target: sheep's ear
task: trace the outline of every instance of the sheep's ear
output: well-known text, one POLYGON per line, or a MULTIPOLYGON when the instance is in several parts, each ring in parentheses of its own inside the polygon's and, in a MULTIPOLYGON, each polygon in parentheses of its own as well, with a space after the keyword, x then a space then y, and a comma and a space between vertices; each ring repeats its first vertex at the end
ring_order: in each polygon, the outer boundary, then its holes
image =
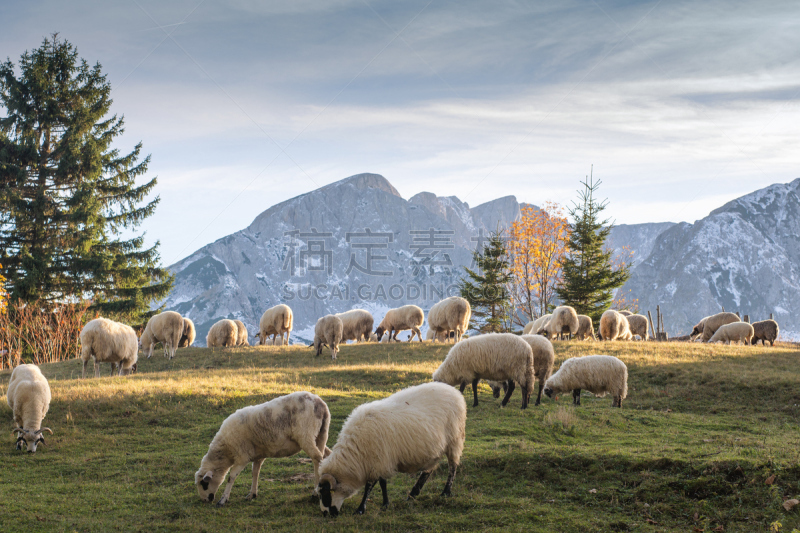
POLYGON ((202 486, 203 490, 208 490, 209 485, 211 481, 213 478, 213 471, 208 471, 200 481, 200 485, 202 486))
POLYGON ((327 489, 331 491, 335 491, 337 485, 337 481, 331 474, 325 474, 320 477, 319 485, 321 490, 323 490, 323 484, 327 486, 327 489))

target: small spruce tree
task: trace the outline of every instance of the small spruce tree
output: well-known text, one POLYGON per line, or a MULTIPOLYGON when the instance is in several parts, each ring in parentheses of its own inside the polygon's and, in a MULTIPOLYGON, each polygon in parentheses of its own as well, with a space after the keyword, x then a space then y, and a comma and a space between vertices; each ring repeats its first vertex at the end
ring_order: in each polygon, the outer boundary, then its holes
POLYGON ((482 250, 476 249, 473 253, 477 272, 465 267, 466 276, 461 279, 459 283, 460 295, 469 302, 472 309, 472 317, 470 328, 482 333, 506 331, 509 322, 507 314, 509 310, 507 288, 510 278, 509 267, 506 254, 505 242, 500 231, 491 233, 482 250))
POLYGON ((598 325, 601 315, 611 306, 614 290, 622 286, 630 276, 630 264, 623 264, 615 267, 612 261, 612 250, 605 250, 605 243, 613 226, 608 219, 600 219, 601 212, 607 207, 607 200, 600 201, 596 199, 598 189, 602 182, 599 180, 595 182, 591 174, 582 184, 584 189, 579 192, 579 198, 568 211, 571 218, 571 231, 567 247, 568 251, 562 265, 563 281, 555 291, 562 302, 575 308, 578 313, 591 317, 594 323, 598 325))
POLYGON ((165 298, 172 286, 172 276, 159 265, 158 243, 145 249, 143 235, 130 235, 153 212, 160 198, 145 200, 157 183, 155 178, 138 185, 135 180, 147 172, 149 156, 140 161, 141 142, 130 153, 122 154, 113 144, 124 131, 123 117, 109 116, 112 89, 98 63, 92 67, 79 57, 74 46, 54 35, 38 48, 21 56, 17 70, 10 59, 0 65, 0 236, 0 259, 5 266, 10 300, 35 301, 56 304, 91 298, 94 311, 134 322, 148 316, 150 303, 165 298))

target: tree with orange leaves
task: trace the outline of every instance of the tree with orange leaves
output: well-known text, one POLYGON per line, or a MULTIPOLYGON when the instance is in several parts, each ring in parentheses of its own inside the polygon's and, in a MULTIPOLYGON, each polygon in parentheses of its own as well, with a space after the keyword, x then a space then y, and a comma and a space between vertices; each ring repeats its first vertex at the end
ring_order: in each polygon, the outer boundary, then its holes
MULTIPOLYGON (((7 302, 7 294, 5 288, 6 278, 0 272, 0 314, 4 314, 6 312, 7 302)), ((0 263, 0 269, 3 267, 0 263)))
POLYGON ((515 310, 514 317, 518 325, 523 325, 529 321, 549 312, 556 288, 562 277, 562 265, 565 255, 570 232, 568 221, 561 206, 552 202, 547 202, 543 209, 527 206, 521 208, 520 218, 510 226, 507 247, 510 268, 512 277, 509 290, 515 310))

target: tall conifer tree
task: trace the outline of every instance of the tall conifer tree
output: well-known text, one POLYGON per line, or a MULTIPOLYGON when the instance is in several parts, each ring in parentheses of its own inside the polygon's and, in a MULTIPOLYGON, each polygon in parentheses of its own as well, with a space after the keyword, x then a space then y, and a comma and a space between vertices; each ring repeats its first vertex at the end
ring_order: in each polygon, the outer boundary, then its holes
POLYGON ((591 175, 582 183, 583 188, 569 213, 572 220, 567 255, 562 265, 563 283, 555 289, 559 299, 565 304, 573 306, 579 314, 584 314, 592 318, 594 323, 598 324, 601 316, 611 305, 614 289, 621 287, 630 277, 630 265, 614 266, 612 260, 612 251, 604 248, 612 227, 608 219, 601 220, 600 216, 607 206, 607 200, 599 201, 595 198, 601 181, 595 182, 591 175))
POLYGON ((136 178, 146 173, 150 157, 140 160, 141 142, 129 154, 123 154, 112 144, 124 131, 123 117, 109 116, 111 87, 98 64, 92 67, 78 56, 76 47, 54 35, 36 49, 20 56, 18 76, 10 59, 0 65, 0 114, 0 165, 0 259, 6 270, 10 300, 60 302, 91 298, 96 312, 135 321, 147 316, 150 303, 165 297, 172 286, 172 276, 159 266, 158 243, 145 249, 143 235, 130 236, 144 219, 153 213, 160 198, 144 201, 157 183, 156 177, 137 186, 136 178))
POLYGON ((472 309, 473 323, 470 327, 483 333, 492 332, 501 332, 506 329, 509 298, 507 288, 510 278, 509 266, 506 253, 505 243, 502 236, 498 231, 490 235, 482 250, 476 249, 473 255, 478 272, 465 268, 467 277, 461 279, 459 285, 461 296, 469 302, 472 309))

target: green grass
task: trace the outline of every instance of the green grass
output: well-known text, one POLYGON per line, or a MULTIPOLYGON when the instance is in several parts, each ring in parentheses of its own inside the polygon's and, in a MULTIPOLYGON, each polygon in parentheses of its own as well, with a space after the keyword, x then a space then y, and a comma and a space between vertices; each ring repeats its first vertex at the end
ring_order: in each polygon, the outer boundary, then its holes
POLYGON ((327 357, 313 358, 311 348, 182 349, 171 363, 159 355, 139 363, 139 373, 129 378, 79 379, 81 366, 78 360, 42 366, 54 394, 45 424, 55 432, 34 456, 13 450, 11 414, 4 397, 11 372, 0 373, 0 415, 7 421, 6 444, 0 446, 0 531, 339 531, 482 530, 568 532, 617 531, 790 531, 800 528, 799 508, 787 513, 781 503, 800 494, 800 352, 785 344, 774 348, 700 345, 683 343, 556 343, 557 365, 569 356, 600 352, 619 356, 629 367, 629 395, 622 409, 611 409, 611 399, 584 395, 581 408, 572 407, 569 393, 522 412, 518 391, 504 410, 483 384, 478 408, 468 407, 467 439, 452 498, 439 497, 448 470, 440 468, 414 503, 404 500, 415 480, 402 474, 389 481, 390 508, 380 510, 380 491, 376 489, 363 517, 351 516, 361 496, 346 501, 342 517, 323 518, 312 496, 311 466, 303 455, 264 461, 257 501, 243 500, 249 489, 249 467, 235 485, 230 503, 221 509, 198 500, 192 477, 221 422, 234 410, 300 389, 320 394, 333 412, 329 446, 333 446, 344 419, 355 406, 427 380, 448 351, 448 346, 421 344, 343 346, 337 363, 327 357), (774 484, 764 483, 774 473, 774 484))

